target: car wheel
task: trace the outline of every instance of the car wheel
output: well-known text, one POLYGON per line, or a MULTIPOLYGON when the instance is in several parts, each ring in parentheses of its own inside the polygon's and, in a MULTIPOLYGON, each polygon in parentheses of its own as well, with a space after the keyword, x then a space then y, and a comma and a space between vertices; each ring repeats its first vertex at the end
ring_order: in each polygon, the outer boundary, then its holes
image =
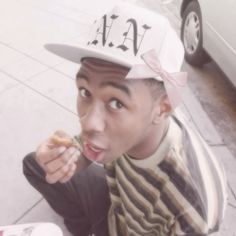
POLYGON ((185 58, 188 63, 195 66, 200 66, 210 61, 210 58, 203 48, 202 22, 201 12, 200 7, 197 1, 193 1, 189 2, 185 9, 183 13, 183 18, 181 28, 181 38, 184 45, 185 53, 185 58))

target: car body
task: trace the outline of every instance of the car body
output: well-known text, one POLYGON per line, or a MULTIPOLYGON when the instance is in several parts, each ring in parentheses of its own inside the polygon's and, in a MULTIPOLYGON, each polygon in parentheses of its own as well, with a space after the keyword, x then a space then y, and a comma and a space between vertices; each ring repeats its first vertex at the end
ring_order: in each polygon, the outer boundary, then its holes
POLYGON ((236 17, 236 0, 174 0, 179 10, 182 21, 182 39, 184 43, 185 49, 186 54, 185 55, 186 60, 193 65, 201 65, 207 62, 209 58, 208 55, 214 60, 230 80, 236 88, 236 17), (196 8, 197 5, 199 5, 200 14, 199 15, 200 24, 200 28, 197 34, 198 26, 195 22, 193 24, 196 29, 190 29, 191 33, 196 34, 192 40, 194 42, 198 40, 199 46, 206 54, 202 56, 201 60, 196 60, 191 63, 191 58, 186 58, 188 55, 193 56, 191 50, 188 50, 186 40, 191 37, 186 36, 187 26, 191 24, 191 15, 194 11, 191 13, 192 9, 196 8), (191 2, 192 7, 189 8, 191 2))

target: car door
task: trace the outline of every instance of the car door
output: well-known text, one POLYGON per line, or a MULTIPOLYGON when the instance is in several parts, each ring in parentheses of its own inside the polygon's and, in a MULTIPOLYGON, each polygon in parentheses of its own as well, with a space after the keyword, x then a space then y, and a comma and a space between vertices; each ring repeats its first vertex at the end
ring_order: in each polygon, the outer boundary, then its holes
POLYGON ((230 79, 235 86, 236 86, 236 30, 236 0, 200 0, 199 2, 201 7, 203 20, 203 45, 206 50, 210 55, 217 63, 225 73, 230 79))

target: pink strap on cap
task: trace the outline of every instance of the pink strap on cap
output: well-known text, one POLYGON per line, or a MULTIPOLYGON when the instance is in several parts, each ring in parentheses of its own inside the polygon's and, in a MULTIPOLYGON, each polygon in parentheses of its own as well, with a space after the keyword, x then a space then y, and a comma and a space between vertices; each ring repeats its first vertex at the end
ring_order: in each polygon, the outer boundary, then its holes
POLYGON ((180 104, 181 100, 181 95, 183 90, 186 85, 187 81, 187 73, 185 72, 167 73, 162 67, 157 54, 155 50, 151 50, 141 55, 141 57, 144 61, 146 65, 134 65, 129 72, 126 77, 128 79, 135 79, 154 78, 158 80, 162 79, 164 83, 165 88, 172 107, 174 109, 180 104))

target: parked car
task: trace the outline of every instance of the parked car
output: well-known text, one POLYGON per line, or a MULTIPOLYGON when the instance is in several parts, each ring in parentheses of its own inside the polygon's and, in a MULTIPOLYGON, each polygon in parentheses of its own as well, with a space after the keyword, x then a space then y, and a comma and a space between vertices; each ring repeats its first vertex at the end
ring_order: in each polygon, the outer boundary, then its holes
POLYGON ((180 10, 180 15, 182 19, 181 30, 181 38, 183 42, 185 50, 185 58, 188 63, 195 66, 200 66, 210 61, 212 58, 236 87, 236 0, 175 0, 180 10))

